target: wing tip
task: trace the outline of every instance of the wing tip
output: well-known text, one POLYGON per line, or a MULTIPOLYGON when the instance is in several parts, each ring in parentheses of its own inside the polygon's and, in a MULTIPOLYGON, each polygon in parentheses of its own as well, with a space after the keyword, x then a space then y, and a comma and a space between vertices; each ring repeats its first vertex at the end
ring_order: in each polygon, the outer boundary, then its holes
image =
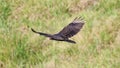
POLYGON ((85 19, 81 16, 79 17, 75 17, 74 21, 75 20, 81 20, 85 19))
POLYGON ((85 23, 84 18, 80 16, 81 17, 74 17, 76 18, 72 21, 75 23, 74 21, 77 21, 84 24, 85 23))

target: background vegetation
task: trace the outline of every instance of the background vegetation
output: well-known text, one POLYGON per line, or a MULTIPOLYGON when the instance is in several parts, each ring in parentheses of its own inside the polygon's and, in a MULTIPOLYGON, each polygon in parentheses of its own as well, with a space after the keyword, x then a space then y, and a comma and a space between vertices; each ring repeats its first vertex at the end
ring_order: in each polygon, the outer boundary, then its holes
POLYGON ((0 68, 120 68, 120 0, 0 0, 0 68), (72 40, 76 40, 77 44, 73 44, 65 42, 52 41, 42 36, 33 33, 30 29, 31 27, 38 31, 40 31, 53 34, 58 32, 59 31, 65 26, 71 22, 75 17, 80 17, 78 16, 82 16, 86 22, 82 30, 77 35, 72 38, 72 40))

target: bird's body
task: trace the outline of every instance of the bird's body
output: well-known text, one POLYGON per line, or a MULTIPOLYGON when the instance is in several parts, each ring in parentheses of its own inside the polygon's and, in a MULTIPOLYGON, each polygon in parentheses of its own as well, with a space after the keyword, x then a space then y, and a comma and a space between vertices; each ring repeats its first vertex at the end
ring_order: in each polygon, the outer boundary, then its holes
POLYGON ((53 36, 49 38, 52 40, 58 40, 61 41, 66 39, 64 38, 58 34, 53 34, 55 35, 51 35, 53 36))
POLYGON ((43 32, 38 32, 31 28, 32 31, 41 35, 43 35, 50 38, 51 40, 64 41, 72 43, 77 43, 75 41, 69 40, 69 38, 78 33, 83 26, 84 24, 84 22, 80 20, 81 21, 77 20, 80 18, 75 18, 74 21, 62 29, 59 33, 51 35, 52 34, 41 33, 43 32))

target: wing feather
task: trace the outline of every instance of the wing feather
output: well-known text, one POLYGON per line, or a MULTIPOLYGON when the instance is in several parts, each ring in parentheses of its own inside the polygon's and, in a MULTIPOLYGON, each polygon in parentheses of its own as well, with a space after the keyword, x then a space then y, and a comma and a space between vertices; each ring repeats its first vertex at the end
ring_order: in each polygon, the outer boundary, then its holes
POLYGON ((68 25, 61 30, 58 34, 64 38, 69 38, 73 36, 78 33, 84 24, 83 22, 79 21, 74 21, 68 25))

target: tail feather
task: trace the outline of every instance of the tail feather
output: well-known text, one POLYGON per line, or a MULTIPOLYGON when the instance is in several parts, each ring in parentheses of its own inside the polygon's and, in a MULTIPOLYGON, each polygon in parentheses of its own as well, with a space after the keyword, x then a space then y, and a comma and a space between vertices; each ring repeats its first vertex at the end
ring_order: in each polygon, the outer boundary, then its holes
POLYGON ((31 28, 31 30, 35 33, 48 37, 51 37, 52 35, 40 32, 38 32, 31 28))

